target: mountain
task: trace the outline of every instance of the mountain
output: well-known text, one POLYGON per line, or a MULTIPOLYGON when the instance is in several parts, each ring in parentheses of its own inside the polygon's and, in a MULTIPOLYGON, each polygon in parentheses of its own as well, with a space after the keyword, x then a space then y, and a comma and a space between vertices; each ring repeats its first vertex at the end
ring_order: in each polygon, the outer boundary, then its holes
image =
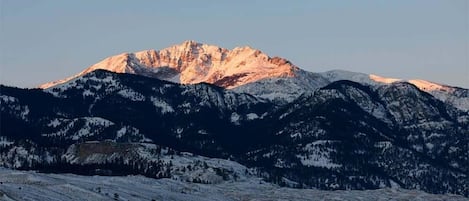
POLYGON ((452 193, 468 196, 467 186, 469 114, 444 102, 406 82, 397 82, 379 85, 370 85, 348 80, 339 80, 305 93, 292 101, 279 105, 273 101, 206 83, 187 85, 175 83, 144 76, 100 70, 96 70, 46 89, 23 89, 1 86, 0 104, 2 125, 0 143, 0 165, 5 167, 85 174, 119 175, 140 174, 150 177, 180 179, 182 174, 186 181, 210 183, 220 179, 233 180, 241 175, 238 171, 193 161, 190 166, 180 166, 180 161, 192 160, 189 155, 223 159, 236 162, 246 167, 246 171, 278 185, 300 188, 316 188, 329 190, 346 189, 373 189, 397 186, 408 189, 417 189, 433 193, 452 193), (196 163, 197 169, 195 173, 193 168, 196 163), (207 175, 193 177, 189 175, 207 175))
POLYGON ((153 178, 169 178, 183 182, 213 184, 255 178, 281 186, 330 190, 397 188, 413 189, 442 194, 450 193, 468 196, 469 146, 469 90, 421 80, 403 80, 340 70, 315 73, 302 70, 286 59, 270 57, 258 50, 247 47, 230 50, 190 41, 166 49, 127 53, 107 58, 70 78, 45 84, 41 88, 29 89, 0 86, 0 167, 59 173, 71 173, 87 175, 142 175, 153 178))
POLYGON ((176 45, 160 50, 149 50, 132 53, 125 53, 107 58, 87 68, 78 74, 65 79, 43 84, 39 88, 46 89, 64 83, 98 69, 107 70, 113 72, 135 74, 183 84, 210 83, 240 93, 246 93, 283 104, 293 101, 301 95, 322 87, 339 80, 350 80, 369 85, 377 85, 390 84, 394 82, 407 82, 413 84, 423 91, 428 92, 444 102, 465 111, 469 111, 469 90, 461 88, 448 86, 423 80, 404 80, 392 78, 387 78, 375 75, 336 70, 319 73, 308 72, 299 68, 286 59, 278 57, 270 57, 259 50, 248 47, 240 47, 230 50, 212 45, 203 44, 193 41, 186 41, 181 44, 176 45))
POLYGON ((266 78, 275 77, 291 77, 299 69, 287 60, 277 57, 270 57, 258 50, 253 49, 249 47, 242 47, 229 50, 215 46, 198 43, 194 41, 186 41, 181 44, 160 50, 149 50, 133 53, 125 53, 107 58, 93 65, 76 75, 66 79, 44 84, 39 88, 47 88, 70 80, 74 78, 85 74, 97 69, 102 69, 119 73, 128 73, 142 75, 184 84, 192 84, 204 82, 214 84, 226 88, 232 88, 266 78))

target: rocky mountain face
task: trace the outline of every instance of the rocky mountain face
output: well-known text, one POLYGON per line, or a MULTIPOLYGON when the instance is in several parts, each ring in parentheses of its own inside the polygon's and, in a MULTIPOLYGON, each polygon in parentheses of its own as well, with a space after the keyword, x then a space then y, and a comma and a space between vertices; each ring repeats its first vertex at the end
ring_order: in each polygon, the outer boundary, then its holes
POLYGON ((107 58, 89 67, 80 73, 76 75, 66 79, 41 85, 40 88, 47 88, 64 82, 98 69, 102 69, 114 72, 136 74, 184 84, 209 83, 226 88, 232 88, 266 78, 275 77, 293 77, 298 68, 287 60, 279 57, 270 57, 258 50, 253 49, 249 47, 242 47, 229 50, 215 46, 198 43, 194 41, 186 41, 181 44, 160 50, 149 50, 133 53, 125 53, 107 58))
MULTIPOLYGON (((341 189, 372 189, 395 186, 410 189, 418 189, 433 193, 451 193, 469 196, 468 188, 469 118, 468 112, 453 106, 407 82, 392 82, 384 84, 369 84, 347 80, 331 81, 333 76, 309 73, 298 69, 293 77, 271 77, 240 86, 272 86, 299 86, 309 79, 300 80, 302 74, 316 76, 317 84, 311 84, 308 93, 303 93, 294 99, 281 104, 262 97, 205 83, 186 85, 129 73, 117 73, 104 70, 95 70, 46 89, 23 89, 1 86, 0 105, 1 110, 0 165, 14 168, 48 170, 86 174, 140 174, 157 178, 171 177, 181 175, 188 180, 201 183, 215 180, 209 178, 234 179, 242 175, 255 174, 267 181, 281 185, 300 188, 341 189), (225 159, 223 165, 235 161, 250 169, 222 167, 193 161, 181 166, 181 161, 191 161, 189 154, 225 159), (193 172, 189 176, 184 171, 193 172)), ((180 64, 181 69, 190 64, 180 64)))

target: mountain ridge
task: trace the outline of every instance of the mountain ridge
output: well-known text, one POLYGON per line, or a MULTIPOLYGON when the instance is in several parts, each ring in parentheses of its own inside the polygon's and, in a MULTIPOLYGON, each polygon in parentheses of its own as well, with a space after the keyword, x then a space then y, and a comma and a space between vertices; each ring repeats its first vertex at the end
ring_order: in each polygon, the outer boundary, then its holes
POLYGON ((146 50, 133 53, 124 53, 106 58, 75 75, 64 79, 42 84, 38 88, 46 89, 59 85, 97 69, 104 69, 112 72, 136 74, 183 84, 194 84, 204 82, 212 84, 241 93, 247 93, 281 103, 286 103, 295 99, 301 95, 322 87, 339 80, 350 80, 364 84, 373 85, 390 84, 396 82, 407 82, 416 86, 421 90, 431 94, 439 99, 465 111, 469 111, 469 90, 459 87, 454 87, 424 80, 415 79, 407 80, 383 77, 378 75, 353 72, 342 70, 334 70, 318 73, 306 71, 298 67, 288 60, 280 57, 271 57, 256 49, 247 46, 234 48, 230 50, 213 45, 204 44, 191 40, 159 50, 146 50))
MULTIPOLYGON (((298 70, 299 68, 288 60, 277 56, 271 57, 259 50, 248 46, 240 47, 236 47, 231 50, 213 45, 203 44, 190 39, 181 43, 159 50, 150 49, 131 53, 127 52, 108 57, 90 66, 81 72, 71 77, 39 85, 38 88, 47 88, 87 73, 97 69, 102 69, 119 73, 127 73, 140 74, 132 68, 139 63, 144 65, 138 67, 154 68, 153 70, 160 68, 169 67, 181 72, 186 70, 193 71, 191 68, 221 68, 221 66, 227 66, 222 70, 228 70, 231 68, 239 68, 239 63, 244 63, 251 58, 248 56, 260 57, 261 60, 265 60, 280 67, 287 64, 289 68, 283 68, 280 70, 298 70), (226 60, 231 60, 233 58, 242 61, 233 63, 238 65, 238 66, 231 63, 222 63, 226 60), (214 63, 218 65, 208 66, 204 65, 204 63, 214 63), (138 62, 132 62, 137 58, 138 62), (195 61, 195 65, 191 62, 195 61)), ((323 74, 332 73, 338 75, 342 75, 342 78, 357 81, 354 77, 362 79, 366 79, 362 74, 369 78, 366 82, 373 81, 377 83, 383 83, 387 84, 398 81, 411 83, 415 85, 420 89, 426 91, 453 88, 456 86, 451 86, 421 79, 411 79, 407 80, 396 78, 383 77, 379 75, 371 74, 358 73, 350 71, 337 69, 318 73, 323 74)), ((217 85, 215 78, 205 79, 186 77, 179 80, 173 79, 167 79, 163 76, 151 76, 143 74, 142 75, 185 84, 192 84, 205 82, 217 85)), ((278 76, 276 74, 265 77, 259 78, 257 80, 265 78, 280 77, 286 76, 287 77, 294 76, 290 73, 285 73, 278 76)), ((200 73, 216 73, 201 70, 200 73)), ((254 68, 259 67, 251 63, 250 67, 254 68)), ((226 88, 233 88, 236 86, 223 86, 226 88)), ((331 79, 336 82, 339 79, 331 79)))

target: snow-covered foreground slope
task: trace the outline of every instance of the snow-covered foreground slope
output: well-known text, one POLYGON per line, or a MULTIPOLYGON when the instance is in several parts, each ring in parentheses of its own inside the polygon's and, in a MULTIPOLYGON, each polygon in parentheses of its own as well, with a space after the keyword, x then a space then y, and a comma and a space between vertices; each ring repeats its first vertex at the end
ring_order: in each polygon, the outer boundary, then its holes
POLYGON ((435 200, 469 200, 461 196, 451 195, 435 195, 413 190, 393 189, 385 189, 360 191, 356 190, 350 191, 324 191, 312 189, 301 189, 283 188, 267 183, 255 178, 237 182, 226 182, 218 184, 200 184, 178 181, 170 179, 153 179, 140 176, 82 176, 70 174, 47 174, 4 169, 0 169, 0 200, 125 200, 240 200, 420 200, 424 201, 435 200))

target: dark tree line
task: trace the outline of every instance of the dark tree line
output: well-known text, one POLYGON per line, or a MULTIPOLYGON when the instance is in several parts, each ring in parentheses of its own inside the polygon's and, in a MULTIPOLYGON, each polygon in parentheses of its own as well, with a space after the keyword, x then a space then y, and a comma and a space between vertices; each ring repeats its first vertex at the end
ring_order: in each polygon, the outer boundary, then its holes
POLYGON ((100 163, 82 164, 71 163, 63 159, 60 159, 50 163, 36 163, 31 166, 30 169, 37 170, 40 172, 49 173, 70 173, 82 175, 91 175, 114 176, 137 175, 141 175, 152 178, 171 178, 171 163, 166 163, 160 160, 156 161, 132 160, 125 162, 123 158, 120 157, 113 160, 100 163))

